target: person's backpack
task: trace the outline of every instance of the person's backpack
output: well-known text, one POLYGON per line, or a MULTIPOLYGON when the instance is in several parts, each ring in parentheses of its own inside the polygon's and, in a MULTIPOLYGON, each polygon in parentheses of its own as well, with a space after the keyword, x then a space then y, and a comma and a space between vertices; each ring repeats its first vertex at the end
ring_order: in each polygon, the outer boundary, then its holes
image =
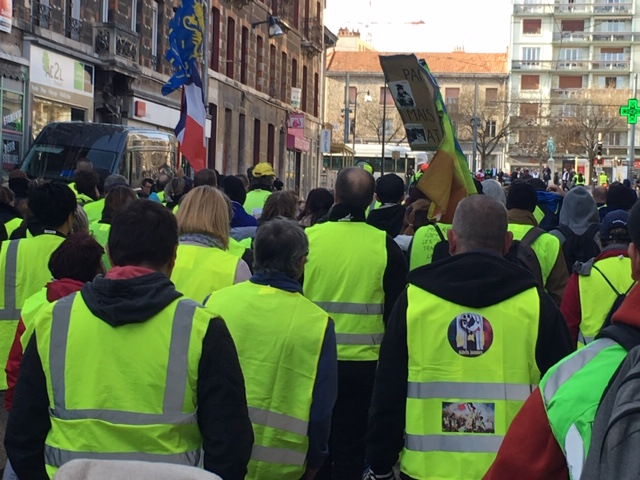
POLYGON ((560 238, 561 245, 568 272, 571 273, 576 262, 586 262, 592 258, 596 257, 600 252, 600 248, 594 238, 599 229, 599 224, 591 224, 583 234, 577 235, 566 225, 559 225, 557 229, 562 235, 564 239, 560 238))
POLYGON ((531 245, 535 242, 536 239, 546 232, 538 227, 532 227, 524 236, 521 240, 514 240, 508 252, 505 256, 506 259, 526 270, 531 273, 540 287, 544 288, 544 282, 540 263, 536 254, 531 245))
POLYGON ((600 273, 600 274, 616 295, 616 298, 612 304, 603 324, 601 330, 607 327, 612 325, 612 316, 618 309, 624 300, 631 289, 637 282, 632 282, 628 289, 624 292, 619 292, 615 287, 599 268, 594 263, 591 268, 593 269, 600 273))
POLYGON ((445 259, 451 256, 449 250, 449 243, 442 231, 439 227, 437 223, 432 224, 440 238, 440 240, 434 247, 432 258, 432 262, 440 260, 445 259))
POLYGON ((592 428, 590 445, 582 472, 581 480, 629 480, 638 478, 640 470, 640 410, 640 331, 636 328, 622 324, 614 324, 601 332, 600 337, 612 338, 628 351, 627 356, 610 381, 601 399, 592 428))

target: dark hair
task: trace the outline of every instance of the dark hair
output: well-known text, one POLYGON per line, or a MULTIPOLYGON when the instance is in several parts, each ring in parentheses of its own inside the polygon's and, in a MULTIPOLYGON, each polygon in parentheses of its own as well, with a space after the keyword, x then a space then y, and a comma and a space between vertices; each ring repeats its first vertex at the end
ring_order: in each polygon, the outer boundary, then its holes
POLYGON ((298 218, 300 220, 310 215, 310 220, 309 225, 314 225, 321 218, 327 214, 334 202, 333 195, 330 191, 324 188, 315 188, 310 191, 306 200, 304 209, 300 214, 298 218))
POLYGON ((629 213, 627 224, 627 229, 629 233, 631 240, 635 244, 636 248, 640 249, 640 202, 636 202, 629 213))
POLYGON ((614 182, 609 187, 607 194, 607 204, 611 210, 619 209, 629 211, 636 202, 637 196, 634 190, 619 182, 614 182))
POLYGON ((218 185, 216 172, 211 169, 203 169, 194 174, 194 188, 200 186, 205 185, 209 185, 215 187, 219 186, 218 185))
POLYGON ((254 270, 258 273, 266 273, 275 272, 282 273, 296 280, 303 274, 300 264, 301 259, 308 254, 308 239, 302 228, 292 220, 277 217, 259 227, 254 240, 254 270))
POLYGON ((69 235, 52 254, 48 263, 48 267, 54 279, 68 278, 83 282, 90 282, 102 269, 101 258, 104 253, 104 249, 89 233, 83 232, 77 232, 69 235))
POLYGON ((152 186, 155 184, 154 179, 149 177, 142 179, 141 185, 149 184, 152 186))
POLYGON ((266 201, 259 221, 261 224, 277 217, 282 217, 295 220, 298 198, 295 194, 289 191, 277 191, 268 196, 266 201))
POLYGON ((136 195, 130 187, 119 185, 111 189, 105 198, 105 202, 101 218, 102 223, 111 223, 114 213, 126 206, 132 201, 136 199, 136 195))
POLYGON ((376 180, 375 192, 380 202, 384 204, 387 203, 392 203, 394 204, 400 201, 404 195, 405 187, 404 181, 397 175, 392 173, 381 176, 376 180))
POLYGON ((3 186, 1 187, 0 188, 0 203, 8 205, 12 202, 14 201, 15 197, 14 193, 10 188, 3 186))
POLYGON ((506 199, 506 205, 507 209, 520 209, 532 212, 534 211, 537 203, 537 194, 535 188, 529 183, 523 180, 519 180, 512 183, 509 188, 506 199))
POLYGON ((98 184, 100 180, 98 173, 93 170, 80 170, 75 173, 74 179, 76 187, 77 192, 88 196, 95 199, 96 195, 96 191, 98 184))
POLYGON ((139 199, 132 202, 124 209, 118 211, 113 215, 108 241, 109 255, 114 266, 135 265, 147 265, 153 268, 160 268, 172 260, 175 247, 178 242, 178 228, 176 218, 169 210, 159 203, 147 200, 139 199))
POLYGON ((51 181, 30 188, 28 195, 28 202, 29 208, 39 223, 41 223, 45 228, 56 229, 60 227, 68 220, 70 215, 76 211, 77 203, 75 195, 68 185, 59 181, 51 181))
POLYGON ((222 181, 221 186, 223 191, 231 200, 243 205, 246 199, 246 190, 244 184, 241 179, 236 176, 226 176, 222 181))
POLYGON ((335 185, 336 200, 341 203, 364 210, 368 207, 372 200, 375 186, 375 182, 374 178, 370 173, 363 169, 358 167, 348 167, 343 169, 338 173, 335 185))

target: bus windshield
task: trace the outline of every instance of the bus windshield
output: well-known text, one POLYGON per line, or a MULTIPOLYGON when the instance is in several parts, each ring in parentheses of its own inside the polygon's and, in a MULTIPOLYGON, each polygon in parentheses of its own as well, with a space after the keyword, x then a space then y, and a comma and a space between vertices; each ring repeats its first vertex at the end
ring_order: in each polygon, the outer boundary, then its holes
POLYGON ((73 179, 76 162, 81 159, 89 159, 95 168, 103 168, 111 172, 117 156, 115 152, 96 149, 91 149, 87 150, 86 148, 72 145, 42 145, 36 144, 32 148, 24 162, 23 168, 29 177, 37 178, 40 177, 52 179, 70 180, 73 179))

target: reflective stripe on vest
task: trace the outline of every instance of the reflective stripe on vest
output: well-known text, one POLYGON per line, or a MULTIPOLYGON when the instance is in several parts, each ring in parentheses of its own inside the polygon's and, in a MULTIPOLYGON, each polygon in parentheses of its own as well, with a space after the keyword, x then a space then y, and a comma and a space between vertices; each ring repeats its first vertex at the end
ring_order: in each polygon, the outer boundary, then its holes
POLYGON ((607 282, 606 278, 620 294, 625 293, 634 282, 631 276, 631 261, 629 257, 621 257, 615 256, 601 259, 594 263, 597 268, 592 267, 589 275, 577 274, 581 316, 579 340, 584 344, 590 343, 599 332, 606 318, 618 295, 607 282))
POLYGON ((308 260, 305 266, 304 287, 305 296, 328 313, 335 322, 336 338, 338 346, 338 359, 346 361, 377 361, 384 330, 383 318, 385 295, 383 284, 383 279, 387 261, 386 233, 362 222, 332 221, 315 225, 306 229, 306 233, 309 239, 309 251, 308 260))
POLYGON ((117 424, 145 425, 163 423, 197 423, 196 414, 174 413, 181 410, 185 395, 188 366, 187 356, 190 338, 191 326, 187 329, 179 328, 180 322, 193 322, 193 316, 198 304, 189 300, 182 300, 175 309, 169 353, 169 360, 163 408, 164 414, 151 414, 135 412, 94 409, 70 410, 66 408, 65 381, 67 344, 71 315, 71 310, 76 294, 74 293, 57 302, 53 308, 50 355, 49 360, 51 375, 54 408, 50 409, 50 415, 63 420, 94 419, 117 424))
POLYGON ((540 385, 541 395, 553 435, 565 455, 571 478, 575 480, 580 478, 586 456, 590 446, 592 425, 602 396, 612 376, 624 359, 627 353, 625 349, 609 338, 601 338, 589 344, 552 367, 542 379, 540 385))
POLYGON ((540 298, 535 285, 493 305, 477 308, 456 304, 411 284, 407 288, 407 332, 408 366, 405 432, 405 444, 401 458, 401 471, 410 478, 459 480, 482 477, 493 461, 509 425, 541 377, 536 365, 536 346, 539 327, 540 298))
POLYGON ((17 284, 17 256, 20 239, 7 242, 4 284, 4 305, 0 311, 0 320, 18 320, 20 316, 20 310, 16 306, 17 284))
MULTIPOLYGON (((47 471, 51 476, 64 462, 77 458, 132 460, 169 462, 195 466, 199 464, 201 441, 195 408, 195 391, 191 377, 197 369, 196 359, 200 357, 201 344, 210 315, 195 302, 187 299, 175 300, 171 305, 175 309, 164 314, 160 312, 146 322, 119 327, 152 333, 150 339, 158 347, 166 344, 166 353, 159 356, 165 375, 150 372, 149 384, 141 386, 144 399, 138 402, 115 386, 114 398, 124 398, 124 409, 111 408, 99 385, 94 384, 87 387, 87 397, 82 398, 77 384, 91 372, 79 366, 72 368, 69 362, 78 362, 80 335, 85 339, 87 326, 76 315, 88 320, 102 321, 93 317, 81 296, 75 293, 60 300, 39 313, 36 322, 38 348, 43 358, 43 365, 49 388, 51 428, 45 442, 47 471), (166 325, 166 338, 161 332, 162 325, 166 325), (170 323, 161 317, 170 313, 170 323), (87 445, 93 445, 93 451, 86 453, 87 445), (148 393, 158 391, 156 400, 148 393), (105 406, 105 398, 107 407, 92 407, 92 403, 105 406), (127 441, 119 441, 120 436, 126 437, 127 441), (71 408, 69 404, 82 406, 71 408)), ((105 365, 106 384, 121 385, 123 372, 105 365)), ((99 323, 94 328, 103 335, 111 335, 110 341, 122 337, 120 331, 99 323)), ((99 340, 95 336, 87 342, 94 345, 99 340)))
MULTIPOLYGON (((443 240, 441 238, 433 224, 428 224, 421 227, 416 230, 411 244, 410 257, 410 270, 432 263, 435 246, 443 240)), ((438 223, 438 227, 442 233, 445 241, 447 239, 447 231, 451 229, 453 225, 438 223)))
POLYGON ((254 445, 246 476, 247 480, 275 479, 298 480, 304 475, 307 450, 310 413, 317 370, 329 320, 327 314, 299 293, 286 291, 248 281, 213 293, 205 305, 223 317, 235 343, 244 376, 249 415, 254 431, 254 445))

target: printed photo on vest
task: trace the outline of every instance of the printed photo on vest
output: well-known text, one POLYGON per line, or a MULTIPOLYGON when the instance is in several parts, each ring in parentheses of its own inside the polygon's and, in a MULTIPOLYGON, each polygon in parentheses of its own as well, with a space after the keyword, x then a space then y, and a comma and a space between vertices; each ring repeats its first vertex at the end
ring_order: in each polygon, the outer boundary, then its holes
POLYGON ((450 344, 456 353, 463 356, 473 357, 483 355, 490 347, 493 340, 493 330, 488 320, 481 315, 474 313, 462 313, 455 318, 451 323, 448 330, 448 339, 450 344))
POLYGON ((495 403, 484 403, 470 402, 462 403, 442 402, 442 431, 447 432, 470 433, 495 433, 495 403))

